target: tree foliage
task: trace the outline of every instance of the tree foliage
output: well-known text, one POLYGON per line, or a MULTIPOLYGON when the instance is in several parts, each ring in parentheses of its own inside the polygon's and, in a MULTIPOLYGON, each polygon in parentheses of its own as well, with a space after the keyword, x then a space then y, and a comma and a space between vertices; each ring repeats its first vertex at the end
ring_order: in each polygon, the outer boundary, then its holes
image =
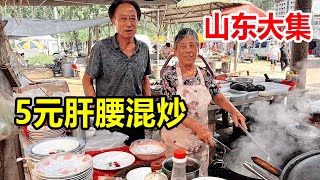
MULTIPOLYGON (((60 6, 56 7, 57 9, 58 19, 67 20, 87 20, 107 17, 108 6, 104 5, 92 5, 88 6, 60 6)), ((27 18, 44 19, 54 19, 54 8, 50 6, 32 7, 15 7, 10 6, 2 8, 2 15, 5 17, 27 18)), ((77 47, 81 44, 87 43, 89 36, 89 28, 84 29, 72 32, 62 33, 61 36, 69 46, 70 47, 74 46, 77 47)), ((159 29, 155 20, 145 19, 142 18, 139 23, 137 30, 137 34, 142 34, 147 35, 151 40, 159 34, 159 29)), ((181 28, 185 27, 189 27, 193 28, 197 32, 202 32, 202 23, 189 23, 185 24, 173 24, 169 26, 169 33, 170 40, 173 40, 175 36, 181 28)), ((109 25, 102 25, 99 27, 100 39, 107 37, 114 34, 115 30, 112 24, 110 22, 109 25)), ((165 34, 165 25, 162 25, 160 29, 160 36, 165 34)), ((95 40, 94 32, 94 28, 91 28, 92 36, 95 40)))
MULTIPOLYGON (((58 19, 67 20, 86 20, 106 17, 106 12, 109 7, 102 5, 92 5, 90 6, 67 6, 65 7, 61 6, 57 7, 58 15, 58 19)), ((2 9, 2 13, 4 17, 16 17, 17 19, 22 18, 48 19, 54 19, 54 8, 50 6, 36 7, 15 7, 9 6, 11 7, 6 7, 2 9)), ((61 37, 65 39, 67 43, 72 43, 76 41, 80 43, 86 42, 88 39, 88 28, 80 30, 73 32, 69 32, 61 34, 61 37)))
POLYGON ((251 3, 260 8, 266 11, 271 10, 275 9, 274 8, 274 0, 249 0, 251 3))

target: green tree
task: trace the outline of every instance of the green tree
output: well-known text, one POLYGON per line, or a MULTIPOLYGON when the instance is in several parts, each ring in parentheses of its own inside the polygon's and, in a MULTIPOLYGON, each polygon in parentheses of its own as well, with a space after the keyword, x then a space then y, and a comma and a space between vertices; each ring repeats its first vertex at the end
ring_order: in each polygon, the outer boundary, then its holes
MULTIPOLYGON (((102 5, 93 5, 89 6, 76 6, 62 7, 58 7, 58 11, 59 13, 60 19, 69 20, 86 20, 100 18, 105 17, 105 14, 107 7, 102 5)), ((62 36, 66 41, 72 49, 73 44, 74 45, 75 45, 77 51, 79 51, 79 46, 84 43, 88 41, 89 34, 89 30, 87 27, 86 29, 82 29, 77 31, 64 33, 62 36)), ((101 28, 99 30, 101 33, 101 28)))
MULTIPOLYGON (((91 5, 89 6, 58 6, 57 8, 59 19, 66 20, 85 20, 101 18, 106 18, 107 16, 108 6, 104 5, 91 5)), ((2 13, 4 17, 30 18, 45 19, 53 19, 54 15, 53 7, 49 6, 33 7, 12 7, 8 6, 2 8, 2 13)), ((62 39, 64 39, 69 48, 71 48, 75 45, 77 51, 79 45, 87 43, 89 35, 89 28, 85 28, 77 31, 64 33, 60 34, 62 39)), ((151 23, 150 19, 145 20, 142 18, 138 24, 137 34, 142 34, 146 35, 151 39, 157 36, 159 29, 154 19, 151 23)), ((180 29, 184 27, 188 27, 192 28, 197 32, 202 33, 202 23, 187 23, 185 24, 171 24, 169 27, 169 34, 171 41, 173 39, 180 29)), ((115 28, 110 22, 109 25, 101 25, 99 28, 100 35, 100 39, 105 38, 115 33, 115 28)), ((161 25, 160 35, 163 35, 165 32, 165 25, 161 25)), ((93 34, 93 39, 95 39, 94 32, 93 28, 90 29, 93 34)))
MULTIPOLYGON (((65 6, 67 7, 61 6, 57 7, 59 19, 66 20, 86 20, 106 17, 106 12, 108 7, 104 5, 93 5, 89 6, 65 6)), ((47 19, 53 19, 54 15, 53 11, 53 7, 49 6, 33 7, 18 7, 9 6, 1 8, 3 17, 16 17, 18 22, 20 18, 26 18, 47 19)), ((72 32, 62 33, 61 36, 71 48, 73 44, 75 44, 77 49, 80 44, 87 42, 88 38, 88 28, 72 32)), ((106 33, 102 33, 102 38, 108 34, 106 33)), ((106 31, 100 28, 100 32, 104 32, 106 31)))
POLYGON ((274 1, 272 0, 249 0, 251 3, 260 8, 266 11, 269 10, 273 10, 274 8, 274 1))

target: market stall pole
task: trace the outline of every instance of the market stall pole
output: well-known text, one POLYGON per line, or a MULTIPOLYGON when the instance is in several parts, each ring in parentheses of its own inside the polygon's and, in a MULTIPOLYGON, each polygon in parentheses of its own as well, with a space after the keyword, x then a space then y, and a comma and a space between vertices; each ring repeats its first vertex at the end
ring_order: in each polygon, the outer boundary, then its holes
MULTIPOLYGON (((232 14, 239 13, 240 11, 244 11, 247 13, 257 14, 260 17, 266 17, 267 12, 259 8, 252 4, 244 4, 246 5, 237 6, 233 8, 227 9, 222 11, 222 15, 224 16, 232 14)), ((236 41, 235 45, 236 47, 235 51, 234 68, 235 73, 237 69, 237 66, 240 54, 240 45, 239 41, 236 41)), ((258 27, 258 31, 262 31, 263 30, 262 27, 258 27)))
MULTIPOLYGON (((22 163, 18 163, 14 160, 18 157, 21 157, 21 152, 19 138, 17 134, 16 136, 0 141, 0 180, 24 180, 24 173, 22 163)), ((5 91, 8 95, 12 96, 13 94, 12 86, 9 80, 5 74, 3 69, 1 67, 0 72, 0 90, 5 91)), ((8 53, 6 48, 5 41, 4 31, 3 30, 6 23, 2 21, 0 21, 0 55, 1 59, 0 64, 1 65, 7 54, 8 53)), ((1 13, 0 15, 0 20, 1 18, 1 13)))
POLYGON ((235 52, 234 67, 234 72, 238 71, 237 70, 237 66, 240 52, 240 44, 237 40, 235 45, 236 47, 235 52))
MULTIPOLYGON (((297 43, 293 42, 292 47, 291 53, 291 57, 292 63, 290 63, 290 70, 297 71, 299 72, 299 83, 297 86, 298 88, 305 89, 306 83, 306 68, 308 56, 308 49, 309 43, 305 41, 300 42, 302 43, 297 43)), ((300 10, 303 12, 307 13, 311 13, 312 5, 312 0, 296 0, 295 3, 295 10, 300 10)))

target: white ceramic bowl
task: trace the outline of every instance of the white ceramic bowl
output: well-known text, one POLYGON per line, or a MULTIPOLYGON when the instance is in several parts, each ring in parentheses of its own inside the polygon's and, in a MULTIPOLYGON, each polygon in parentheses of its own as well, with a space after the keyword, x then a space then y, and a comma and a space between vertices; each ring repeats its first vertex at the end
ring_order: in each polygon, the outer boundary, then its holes
POLYGON ((129 149, 132 154, 136 157, 142 160, 149 161, 158 159, 164 154, 166 150, 166 146, 164 143, 157 141, 149 139, 143 139, 132 142, 129 149))
POLYGON ((132 170, 127 173, 126 178, 128 180, 143 180, 147 174, 148 175, 151 171, 151 168, 149 167, 139 167, 141 168, 137 168, 132 170))

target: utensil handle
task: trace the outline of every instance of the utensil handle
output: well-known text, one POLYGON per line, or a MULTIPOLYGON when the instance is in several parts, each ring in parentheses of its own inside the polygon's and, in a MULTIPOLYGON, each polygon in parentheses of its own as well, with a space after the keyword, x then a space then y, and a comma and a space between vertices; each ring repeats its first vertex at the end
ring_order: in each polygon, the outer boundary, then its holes
POLYGON ((231 151, 231 149, 227 146, 215 138, 213 136, 212 139, 216 142, 218 143, 216 144, 221 144, 219 145, 224 146, 222 147, 229 151, 231 151))
POLYGON ((279 177, 276 177, 270 174, 266 174, 268 173, 262 171, 262 169, 257 166, 253 164, 247 163, 249 162, 244 162, 243 164, 245 168, 249 170, 251 172, 260 177, 261 179, 266 180, 264 179, 269 180, 279 180, 279 177))
POLYGON ((239 126, 244 133, 259 147, 268 157, 268 161, 270 157, 270 154, 265 150, 266 149, 261 146, 263 145, 260 145, 254 137, 240 124, 239 125, 239 126))
POLYGON ((279 177, 281 176, 282 170, 266 161, 261 158, 257 157, 251 157, 251 158, 255 164, 256 164, 262 168, 266 170, 276 176, 279 177))
POLYGON ((255 170, 251 164, 247 162, 244 162, 243 164, 245 168, 259 177, 264 180, 268 180, 268 179, 255 170))

